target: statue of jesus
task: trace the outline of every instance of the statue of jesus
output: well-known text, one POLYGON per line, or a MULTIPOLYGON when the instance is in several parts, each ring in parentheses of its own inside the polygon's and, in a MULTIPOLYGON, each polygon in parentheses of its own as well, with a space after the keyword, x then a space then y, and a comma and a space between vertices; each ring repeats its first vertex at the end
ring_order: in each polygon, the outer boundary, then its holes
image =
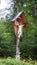
POLYGON ((20 24, 18 26, 18 36, 19 40, 21 36, 22 38, 22 30, 24 25, 20 24))

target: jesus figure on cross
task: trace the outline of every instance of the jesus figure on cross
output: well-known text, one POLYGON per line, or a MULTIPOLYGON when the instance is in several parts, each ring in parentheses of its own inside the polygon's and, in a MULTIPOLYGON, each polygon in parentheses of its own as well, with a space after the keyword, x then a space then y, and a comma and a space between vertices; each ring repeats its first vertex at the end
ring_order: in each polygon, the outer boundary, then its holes
POLYGON ((22 30, 24 25, 20 24, 18 26, 18 36, 19 40, 21 36, 22 38, 22 30))

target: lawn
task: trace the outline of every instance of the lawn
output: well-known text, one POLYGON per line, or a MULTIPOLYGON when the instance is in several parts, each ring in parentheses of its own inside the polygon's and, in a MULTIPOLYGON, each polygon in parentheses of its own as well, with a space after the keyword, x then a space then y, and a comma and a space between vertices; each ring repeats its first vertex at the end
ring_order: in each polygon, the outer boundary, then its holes
POLYGON ((20 60, 20 61, 12 58, 10 57, 6 58, 0 58, 0 65, 37 65, 37 60, 33 61, 32 59, 27 60, 23 59, 25 60, 20 60))

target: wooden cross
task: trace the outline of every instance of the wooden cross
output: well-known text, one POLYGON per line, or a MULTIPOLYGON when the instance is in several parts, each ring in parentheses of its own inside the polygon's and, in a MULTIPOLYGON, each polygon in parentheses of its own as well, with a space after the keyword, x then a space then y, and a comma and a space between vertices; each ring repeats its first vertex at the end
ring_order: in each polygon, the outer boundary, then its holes
POLYGON ((23 11, 19 12, 15 17, 15 18, 11 20, 14 26, 14 29, 17 40, 16 45, 16 59, 20 59, 20 51, 19 47, 20 43, 20 38, 22 35, 22 29, 24 28, 28 28, 28 24, 25 16, 23 11))

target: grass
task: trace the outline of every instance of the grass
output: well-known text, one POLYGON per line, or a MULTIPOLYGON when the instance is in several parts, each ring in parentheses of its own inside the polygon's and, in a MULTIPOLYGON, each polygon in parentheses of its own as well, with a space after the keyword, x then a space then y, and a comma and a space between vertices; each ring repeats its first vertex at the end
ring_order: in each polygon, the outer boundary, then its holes
POLYGON ((37 61, 33 61, 32 59, 26 60, 20 60, 20 61, 12 58, 10 57, 6 58, 0 58, 0 65, 37 65, 37 61))

